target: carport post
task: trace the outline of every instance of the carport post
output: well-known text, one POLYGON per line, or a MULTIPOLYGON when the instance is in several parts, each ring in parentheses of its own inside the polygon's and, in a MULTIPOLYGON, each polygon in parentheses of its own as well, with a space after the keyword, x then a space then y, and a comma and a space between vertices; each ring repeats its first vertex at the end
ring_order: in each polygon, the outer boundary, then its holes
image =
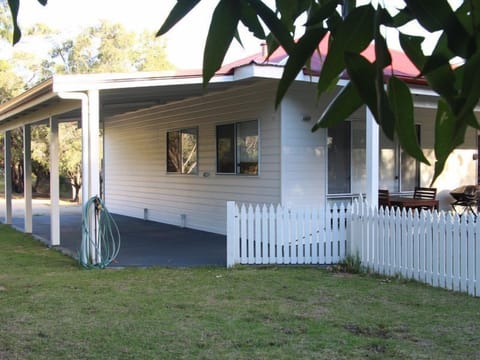
POLYGON ((99 123, 100 116, 99 115, 99 90, 88 90, 89 115, 88 117, 89 125, 88 129, 89 135, 89 187, 90 190, 89 197, 100 196, 100 168, 99 123))
POLYGON ((24 196, 25 206, 24 229, 24 233, 32 233, 33 228, 32 219, 32 177, 31 154, 31 125, 27 124, 28 125, 24 125, 23 129, 24 169, 24 196))
POLYGON ((4 186, 5 194, 5 224, 12 224, 12 181, 11 158, 11 131, 5 131, 4 134, 4 180, 5 188, 4 186))
MULTIPOLYGON (((88 90, 88 97, 89 110, 88 115, 88 139, 89 153, 88 166, 89 198, 96 196, 100 197, 100 168, 99 135, 99 108, 99 90, 88 90)), ((97 263, 101 261, 101 250, 98 243, 99 239, 96 235, 96 231, 98 228, 97 219, 92 211, 90 222, 90 234, 95 234, 95 247, 91 247, 91 258, 95 260, 97 263)))
POLYGON ((60 245, 60 212, 59 203, 60 199, 59 178, 59 126, 58 121, 50 117, 49 121, 50 129, 50 191, 51 211, 50 216, 51 220, 50 224, 51 228, 50 245, 55 246, 60 245))

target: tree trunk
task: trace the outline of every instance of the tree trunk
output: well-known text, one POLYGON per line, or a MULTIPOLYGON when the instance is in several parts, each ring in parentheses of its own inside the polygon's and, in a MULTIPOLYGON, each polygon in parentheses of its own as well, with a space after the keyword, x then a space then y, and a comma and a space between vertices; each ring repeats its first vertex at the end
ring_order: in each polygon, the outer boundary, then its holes
POLYGON ((21 163, 15 163, 17 164, 12 164, 12 183, 13 191, 16 193, 23 193, 24 189, 24 177, 23 164, 21 163))
POLYGON ((79 202, 79 197, 81 186, 82 186, 79 176, 78 176, 75 175, 70 177, 70 181, 72 188, 72 202, 79 202))
POLYGON ((39 163, 33 160, 32 165, 32 172, 35 176, 36 178, 35 182, 33 186, 33 192, 38 193, 38 189, 42 182, 43 181, 48 181, 50 174, 48 168, 46 168, 39 163))

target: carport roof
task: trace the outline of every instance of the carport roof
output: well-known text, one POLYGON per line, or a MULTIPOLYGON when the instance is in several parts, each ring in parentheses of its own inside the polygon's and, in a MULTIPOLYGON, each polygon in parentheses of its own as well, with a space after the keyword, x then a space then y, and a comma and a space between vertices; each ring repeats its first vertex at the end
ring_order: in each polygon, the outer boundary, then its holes
POLYGON ((79 100, 69 100, 60 98, 62 93, 99 91, 102 117, 107 117, 151 106, 163 104, 226 89, 240 82, 246 85, 250 84, 255 77, 278 78, 280 73, 268 71, 264 68, 261 74, 257 74, 253 68, 255 64, 247 64, 250 70, 229 68, 225 71, 219 71, 210 82, 208 87, 204 87, 200 70, 188 71, 115 74, 57 75, 43 82, 0 106, 0 130, 9 130, 25 124, 38 122, 53 117, 61 121, 79 120, 81 104, 79 100))

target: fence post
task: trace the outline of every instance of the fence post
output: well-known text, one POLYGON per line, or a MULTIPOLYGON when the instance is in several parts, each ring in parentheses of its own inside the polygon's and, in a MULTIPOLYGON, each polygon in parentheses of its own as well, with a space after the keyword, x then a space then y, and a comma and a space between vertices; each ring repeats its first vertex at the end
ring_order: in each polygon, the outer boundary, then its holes
POLYGON ((358 200, 355 198, 351 205, 349 213, 349 222, 348 220, 349 229, 347 229, 347 237, 346 256, 356 256, 358 249, 358 238, 359 236, 358 229, 359 205, 358 200))
POLYGON ((236 261, 235 256, 236 251, 235 250, 238 240, 236 235, 235 226, 235 201, 227 201, 227 242, 226 247, 227 259, 226 264, 227 262, 227 268, 234 266, 236 261))

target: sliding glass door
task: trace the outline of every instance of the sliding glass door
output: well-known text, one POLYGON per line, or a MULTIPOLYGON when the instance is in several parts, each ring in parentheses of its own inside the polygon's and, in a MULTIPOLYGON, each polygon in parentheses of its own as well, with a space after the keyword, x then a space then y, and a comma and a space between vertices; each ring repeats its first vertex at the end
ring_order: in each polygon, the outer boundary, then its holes
POLYGON ((328 129, 328 137, 327 141, 328 147, 328 196, 338 198, 350 198, 364 192, 366 188, 366 144, 365 123, 361 120, 345 121, 328 129))
MULTIPOLYGON (((394 193, 399 192, 407 192, 414 191, 415 187, 420 185, 420 165, 419 161, 410 156, 402 149, 397 141, 393 141, 389 139, 381 132, 380 136, 379 181, 379 188, 383 189, 387 189, 394 193)), ((416 124, 417 138, 418 143, 421 144, 421 126, 416 124)))

